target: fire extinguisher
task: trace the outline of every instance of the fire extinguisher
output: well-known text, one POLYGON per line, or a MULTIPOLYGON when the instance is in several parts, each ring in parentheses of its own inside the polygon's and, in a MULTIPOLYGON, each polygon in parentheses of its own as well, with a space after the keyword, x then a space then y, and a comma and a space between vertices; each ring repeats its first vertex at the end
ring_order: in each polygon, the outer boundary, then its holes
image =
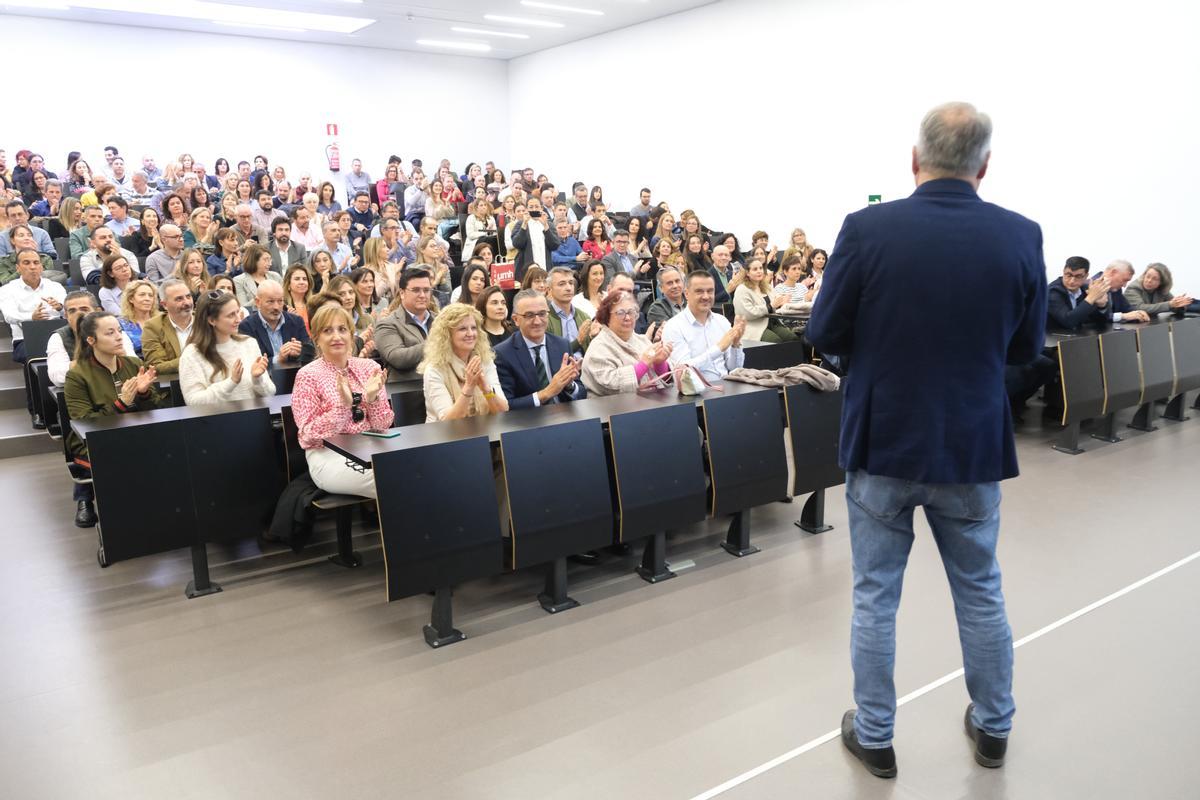
POLYGON ((340 153, 336 141, 325 148, 329 170, 335 173, 340 171, 340 153))

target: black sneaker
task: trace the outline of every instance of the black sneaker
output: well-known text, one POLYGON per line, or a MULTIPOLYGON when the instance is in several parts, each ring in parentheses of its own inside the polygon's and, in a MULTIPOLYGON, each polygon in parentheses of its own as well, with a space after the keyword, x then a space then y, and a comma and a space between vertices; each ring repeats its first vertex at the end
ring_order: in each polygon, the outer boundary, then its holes
POLYGON ((976 762, 980 765, 987 768, 998 768, 1004 765, 1007 743, 1007 738, 994 737, 985 733, 974 725, 972 718, 972 713, 975 707, 974 703, 970 703, 967 708, 964 721, 965 729, 968 736, 976 745, 974 755, 976 762))
POLYGON ((890 746, 876 749, 864 748, 859 742, 854 727, 854 721, 857 711, 853 709, 846 712, 843 717, 841 727, 841 737, 845 746, 865 767, 873 775, 880 778, 894 778, 897 774, 897 769, 894 748, 890 746))

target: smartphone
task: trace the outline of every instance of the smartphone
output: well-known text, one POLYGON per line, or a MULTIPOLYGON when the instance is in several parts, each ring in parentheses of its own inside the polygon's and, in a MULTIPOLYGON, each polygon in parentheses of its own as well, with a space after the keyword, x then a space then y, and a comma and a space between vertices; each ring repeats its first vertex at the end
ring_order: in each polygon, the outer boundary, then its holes
POLYGON ((399 437, 402 431, 399 430, 391 430, 380 432, 370 431, 364 431, 362 435, 371 437, 389 439, 399 437))

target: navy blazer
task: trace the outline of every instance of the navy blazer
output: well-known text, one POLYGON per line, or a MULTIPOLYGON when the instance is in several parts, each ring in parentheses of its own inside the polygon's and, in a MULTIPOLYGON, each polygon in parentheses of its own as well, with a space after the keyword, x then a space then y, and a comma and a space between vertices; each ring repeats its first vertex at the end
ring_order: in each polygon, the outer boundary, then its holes
MULTIPOLYGON (((522 336, 518 331, 494 348, 498 377, 511 409, 534 408, 534 394, 539 390, 533 360, 522 336)), ((544 339, 548 359, 551 366, 548 377, 552 378, 561 366, 564 355, 570 354, 570 344, 567 339, 547 332, 544 339)), ((586 398, 587 390, 579 379, 557 396, 559 403, 586 398)))
MULTIPOLYGON (((266 355, 274 362, 275 356, 265 324, 261 320, 257 310, 252 310, 246 318, 239 324, 239 333, 255 338, 260 348, 260 352, 266 355)), ((309 343, 310 338, 303 321, 300 317, 285 310, 283 322, 281 328, 282 341, 286 343, 295 337, 302 345, 309 343)), ((299 356, 294 361, 299 364, 299 356)))
POLYGON ((1085 299, 1089 287, 1085 283, 1075 305, 1072 309, 1069 293, 1060 276, 1050 283, 1048 290, 1048 323, 1052 328, 1074 331, 1086 324, 1101 325, 1111 321, 1113 305, 1110 292, 1110 302, 1104 307, 1094 306, 1085 299))
POLYGON ((946 179, 923 182, 909 198, 867 208, 847 216, 838 237, 805 333, 821 353, 849 356, 849 373, 845 381, 839 463, 847 470, 928 483, 975 483, 997 481, 1018 474, 1010 411, 1004 383, 1005 364, 1023 365, 1033 361, 1043 348, 1047 288, 1040 226, 1022 216, 981 200, 967 181, 946 179))

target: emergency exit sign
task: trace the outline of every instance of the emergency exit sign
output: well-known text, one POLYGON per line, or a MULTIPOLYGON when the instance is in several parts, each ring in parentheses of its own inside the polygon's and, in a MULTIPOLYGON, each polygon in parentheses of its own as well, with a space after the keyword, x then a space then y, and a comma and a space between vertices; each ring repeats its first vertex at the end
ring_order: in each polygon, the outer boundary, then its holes
POLYGON ((882 195, 874 194, 868 196, 868 205, 879 204, 882 202, 882 195))

